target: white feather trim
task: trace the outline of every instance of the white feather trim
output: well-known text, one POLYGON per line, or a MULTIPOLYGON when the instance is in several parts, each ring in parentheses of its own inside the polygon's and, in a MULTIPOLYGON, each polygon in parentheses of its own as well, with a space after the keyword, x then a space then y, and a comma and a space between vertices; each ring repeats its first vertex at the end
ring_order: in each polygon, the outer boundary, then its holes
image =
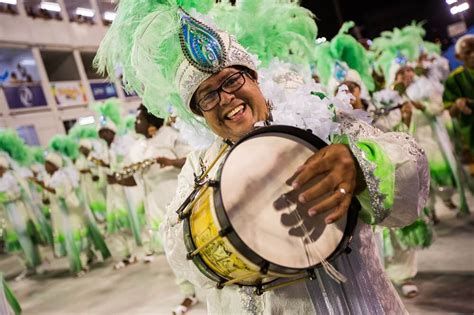
POLYGON ((373 93, 372 100, 374 104, 377 108, 393 107, 396 106, 402 102, 402 99, 398 92, 394 90, 386 89, 373 93))

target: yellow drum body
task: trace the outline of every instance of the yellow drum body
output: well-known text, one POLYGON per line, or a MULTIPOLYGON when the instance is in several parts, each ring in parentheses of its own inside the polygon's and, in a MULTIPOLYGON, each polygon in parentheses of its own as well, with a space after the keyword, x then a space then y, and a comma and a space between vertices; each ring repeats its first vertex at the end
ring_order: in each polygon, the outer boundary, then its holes
POLYGON ((219 233, 222 229, 219 225, 215 212, 214 201, 213 203, 214 188, 207 187, 199 199, 195 204, 191 215, 189 219, 191 235, 196 248, 200 249, 199 254, 206 266, 222 278, 229 280, 233 283, 245 285, 257 285, 270 282, 276 278, 284 275, 273 273, 269 273, 263 276, 260 272, 260 267, 247 260, 229 241, 226 236, 220 236, 219 233))

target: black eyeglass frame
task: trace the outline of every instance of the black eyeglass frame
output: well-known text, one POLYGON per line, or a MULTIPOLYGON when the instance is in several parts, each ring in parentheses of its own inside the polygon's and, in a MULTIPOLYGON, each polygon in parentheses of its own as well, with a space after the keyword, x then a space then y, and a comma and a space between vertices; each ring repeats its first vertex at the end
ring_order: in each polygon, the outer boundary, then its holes
POLYGON ((207 112, 212 110, 219 104, 221 100, 221 96, 220 93, 223 92, 227 94, 232 94, 238 91, 245 85, 246 81, 245 74, 249 75, 248 74, 248 71, 244 70, 243 70, 236 72, 229 76, 222 82, 218 88, 208 93, 195 103, 198 109, 203 112, 207 112), (223 87, 231 78, 236 77, 238 78, 240 75, 243 79, 243 81, 241 85, 237 88, 230 91, 229 90, 225 90, 223 87), (215 105, 210 108, 206 109, 204 109, 202 105, 201 107, 201 102, 210 95, 213 93, 217 93, 218 99, 218 100, 215 105))

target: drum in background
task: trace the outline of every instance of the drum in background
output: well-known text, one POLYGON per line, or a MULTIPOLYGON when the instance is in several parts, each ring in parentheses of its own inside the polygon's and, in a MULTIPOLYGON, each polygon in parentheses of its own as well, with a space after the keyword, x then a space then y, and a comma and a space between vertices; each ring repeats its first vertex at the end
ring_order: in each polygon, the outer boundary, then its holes
POLYGON ((341 254, 347 247, 356 224, 359 207, 357 200, 353 202, 346 217, 330 225, 324 223, 325 214, 309 217, 306 211, 318 201, 305 205, 297 203, 297 194, 320 179, 317 178, 300 190, 293 191, 291 180, 297 168, 305 163, 308 158, 327 144, 308 131, 288 126, 268 126, 254 130, 233 146, 220 166, 215 179, 207 181, 201 186, 187 199, 189 215, 184 219, 184 233, 185 243, 188 250, 188 259, 192 259, 201 272, 217 283, 218 287, 234 284, 256 286, 260 288, 278 278, 302 279, 314 274, 314 269, 341 254))

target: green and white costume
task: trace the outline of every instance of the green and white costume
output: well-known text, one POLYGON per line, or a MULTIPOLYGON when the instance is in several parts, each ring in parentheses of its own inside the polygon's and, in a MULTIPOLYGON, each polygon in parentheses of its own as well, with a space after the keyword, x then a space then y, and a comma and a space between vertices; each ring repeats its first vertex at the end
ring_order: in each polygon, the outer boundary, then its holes
MULTIPOLYGON (((329 98, 320 93, 313 97, 312 92, 320 92, 311 77, 296 80, 299 76, 270 61, 275 57, 302 62, 310 70, 307 55, 311 55, 316 29, 312 15, 292 1, 241 1, 235 7, 216 5, 223 13, 217 20, 237 37, 213 27, 202 15, 192 17, 177 5, 189 10, 195 8, 201 13, 218 14, 211 9, 214 1, 204 1, 190 4, 186 1, 170 1, 165 4, 150 2, 141 3, 139 8, 135 1, 122 0, 113 24, 100 48, 97 61, 104 68, 113 69, 117 63, 123 66, 125 83, 142 97, 145 105, 153 114, 165 116, 170 103, 175 107, 177 115, 190 124, 201 121, 189 109, 192 96, 202 82, 225 67, 242 66, 257 72, 255 61, 243 46, 262 57, 262 64, 270 73, 259 72, 261 91, 275 106, 272 111, 274 122, 310 130, 324 140, 346 140, 361 167, 368 189, 358 196, 365 207, 354 235, 352 254, 340 256, 334 264, 349 280, 345 283, 336 283, 323 270, 318 270, 318 281, 300 283, 256 296, 251 289, 232 286, 219 290, 215 289, 216 283, 207 279, 187 257, 183 237, 183 224, 177 224, 176 210, 193 189, 195 176, 215 158, 224 139, 217 138, 208 149, 197 150, 190 154, 179 176, 177 196, 168 208, 167 218, 162 226, 167 257, 173 269, 179 276, 207 289, 208 312, 212 314, 244 313, 261 314, 279 313, 289 309, 294 313, 349 314, 398 314, 407 312, 384 274, 378 258, 370 224, 380 224, 391 227, 408 225, 417 217, 426 200, 428 192, 428 172, 425 156, 411 137, 397 133, 384 134, 358 119, 343 94, 338 98, 329 98), (335 137, 339 130, 348 137, 335 137), (255 21, 251 27, 241 27, 251 21, 255 21), (191 43, 179 39, 190 38, 191 43)), ((215 167, 208 176, 215 175, 215 167)))
POLYGON ((104 192, 104 188, 100 181, 93 181, 93 176, 98 176, 99 172, 96 165, 92 162, 88 160, 85 156, 81 154, 75 161, 75 166, 79 173, 80 190, 84 197, 84 201, 87 203, 94 215, 98 222, 103 222, 105 219, 106 206, 106 202, 104 192), (80 173, 86 170, 92 171, 89 173, 80 173))
POLYGON ((12 130, 0 131, 0 164, 5 171, 3 175, 0 179, 0 204, 3 219, 0 227, 2 236, 6 243, 7 251, 13 252, 18 251, 23 252, 27 268, 33 270, 42 263, 38 246, 42 241, 45 245, 48 240, 47 233, 47 229, 42 229, 43 226, 39 224, 34 210, 37 210, 31 200, 28 186, 20 173, 26 169, 20 165, 28 165, 30 156, 27 148, 23 140, 12 130))
MULTIPOLYGON (((80 153, 75 160, 75 166, 79 174, 80 187, 84 200, 91 210, 97 222, 105 222, 106 212, 105 187, 105 180, 100 177, 100 173, 98 167, 87 157, 84 154, 80 153), (97 181, 92 180, 94 176, 98 177, 97 181)), ((79 143, 78 148, 82 147, 86 148, 90 151, 89 155, 99 146, 99 142, 96 128, 87 126, 75 125, 69 132, 69 137, 78 141, 79 143)))
MULTIPOLYGON (((58 153, 51 151, 46 155, 46 160, 59 168, 55 173, 51 175, 47 174, 44 181, 46 186, 55 189, 54 193, 44 190, 45 197, 49 200, 53 226, 55 255, 60 256, 67 256, 69 260, 70 271, 77 274, 87 266, 87 258, 91 257, 93 247, 100 252, 104 260, 110 257, 110 253, 100 232, 92 217, 89 207, 85 204, 79 189, 79 174, 73 166, 65 163, 71 163, 58 153)), ((73 140, 58 136, 51 140, 50 146, 61 152, 68 152, 65 147, 73 148, 73 140)))
POLYGON ((13 170, 8 170, 0 179, 0 200, 2 209, 6 220, 3 225, 2 229, 6 243, 7 251, 12 252, 19 250, 23 252, 27 267, 33 269, 41 264, 41 259, 38 246, 39 244, 39 235, 31 218, 27 205, 24 201, 26 192, 21 186, 18 179, 13 170))
POLYGON ((0 314, 5 315, 20 315, 22 311, 21 307, 18 301, 13 293, 11 289, 6 282, 4 278, 2 273, 0 271, 0 314))
MULTIPOLYGON (((141 224, 138 211, 139 203, 133 196, 134 191, 128 187, 125 187, 118 184, 107 184, 106 189, 106 205, 107 213, 106 217, 107 233, 113 236, 116 247, 124 257, 133 253, 135 246, 142 246, 141 224)), ((122 137, 116 136, 116 138, 109 148, 104 144, 101 151, 100 159, 110 165, 110 168, 100 167, 105 174, 112 175, 116 172, 121 171, 125 164, 125 158, 130 148, 130 144, 125 144, 121 141, 129 142, 122 137)))
MULTIPOLYGON (((165 217, 167 205, 171 202, 175 195, 177 184, 177 179, 180 169, 172 166, 161 168, 159 164, 154 164, 149 167, 142 170, 134 174, 134 178, 138 185, 141 186, 144 192, 144 203, 150 244, 149 249, 153 252, 163 252, 162 243, 159 234, 159 228, 165 217)), ((139 140, 130 154, 131 163, 138 163, 148 159, 152 159, 158 157, 165 157, 171 159, 177 159, 184 158, 192 150, 182 140, 179 132, 172 127, 163 125, 152 138, 139 140)))

